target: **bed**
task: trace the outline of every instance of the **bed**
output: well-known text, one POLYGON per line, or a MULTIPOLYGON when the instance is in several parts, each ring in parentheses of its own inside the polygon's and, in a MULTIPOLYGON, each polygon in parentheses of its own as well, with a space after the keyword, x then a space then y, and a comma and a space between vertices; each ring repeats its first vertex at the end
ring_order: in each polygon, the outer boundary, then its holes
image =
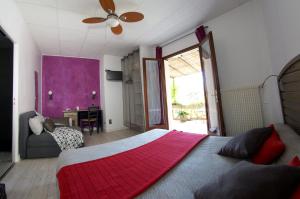
MULTIPOLYGON (((153 186, 152 186, 145 192, 138 197, 143 198, 193 198, 193 193, 197 188, 211 179, 225 172, 233 166, 238 160, 219 156, 216 153, 222 145, 226 143, 230 138, 211 136, 202 141, 188 156, 166 175, 162 178, 153 186)), ((170 131, 159 129, 155 129, 129 138, 105 144, 87 147, 74 151, 66 151, 62 153, 59 158, 57 171, 64 166, 76 163, 97 159, 119 153, 142 145, 152 141, 168 133, 170 131)))
MULTIPOLYGON (((229 141, 232 137, 225 137, 209 136, 195 147, 184 159, 144 192, 137 197, 140 198, 194 198, 195 191, 210 181, 217 178, 222 174, 229 170, 241 160, 221 156, 217 154, 220 148, 229 141)), ((298 124, 300 124, 300 111, 291 111, 288 109, 291 99, 293 103, 295 94, 294 87, 290 87, 290 82, 296 78, 292 75, 295 71, 300 81, 300 65, 299 63, 300 57, 294 60, 286 67, 278 78, 279 82, 284 116, 286 124, 276 124, 275 127, 286 146, 286 151, 275 164, 286 164, 296 155, 300 153, 300 140, 298 124), (289 95, 292 91, 292 96, 289 95), (291 76, 292 80, 289 79, 291 76)), ((105 144, 82 148, 77 150, 70 150, 61 153, 58 160, 57 172, 65 166, 97 159, 110 156, 116 154, 135 148, 155 140, 168 133, 170 131, 159 129, 155 129, 129 138, 105 144)), ((296 93, 297 98, 296 102, 300 101, 300 95, 296 93)), ((299 87, 296 90, 300 92, 299 87)))
MULTIPOLYGON (((181 162, 173 169, 137 198, 194 198, 194 192, 200 187, 204 185, 209 181, 213 180, 233 167, 240 160, 221 156, 217 154, 217 151, 232 138, 228 137, 224 137, 210 136, 203 141, 181 162)), ((168 133, 168 130, 156 129, 132 137, 109 143, 74 150, 64 151, 59 155, 57 171, 59 171, 64 166, 101 158, 109 156, 138 147, 154 140, 168 133)), ((281 163, 286 164, 297 152, 300 152, 300 145, 299 147, 300 138, 288 125, 278 124, 275 127, 285 143, 291 143, 293 146, 288 145, 286 153, 280 159, 277 163, 281 163)))

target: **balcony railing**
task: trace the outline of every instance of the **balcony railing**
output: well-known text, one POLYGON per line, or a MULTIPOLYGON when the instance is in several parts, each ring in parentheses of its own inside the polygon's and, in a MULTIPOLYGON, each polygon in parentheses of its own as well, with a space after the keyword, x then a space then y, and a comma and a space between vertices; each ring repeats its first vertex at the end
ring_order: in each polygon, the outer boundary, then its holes
POLYGON ((179 114, 182 110, 183 111, 187 113, 189 114, 185 117, 189 120, 206 120, 206 114, 205 105, 201 104, 184 105, 178 104, 173 104, 172 107, 172 113, 173 119, 178 120, 180 120, 179 114))

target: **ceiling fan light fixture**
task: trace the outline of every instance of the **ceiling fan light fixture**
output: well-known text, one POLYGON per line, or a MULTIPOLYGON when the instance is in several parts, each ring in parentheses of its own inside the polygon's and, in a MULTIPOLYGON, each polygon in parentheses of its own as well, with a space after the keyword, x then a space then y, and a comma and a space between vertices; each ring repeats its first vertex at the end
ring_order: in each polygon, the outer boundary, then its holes
POLYGON ((112 27, 116 27, 119 26, 120 22, 118 16, 114 15, 110 15, 107 17, 107 21, 108 27, 109 25, 112 29, 112 27))
POLYGON ((94 24, 106 22, 106 26, 110 28, 112 33, 116 35, 120 35, 123 31, 123 26, 122 28, 121 22, 127 22, 129 23, 136 22, 140 21, 144 19, 144 15, 142 13, 138 12, 126 12, 120 15, 120 16, 115 13, 116 8, 115 7, 114 0, 98 0, 101 6, 107 14, 107 18, 99 17, 93 17, 87 18, 82 20, 83 23, 90 24, 94 24))

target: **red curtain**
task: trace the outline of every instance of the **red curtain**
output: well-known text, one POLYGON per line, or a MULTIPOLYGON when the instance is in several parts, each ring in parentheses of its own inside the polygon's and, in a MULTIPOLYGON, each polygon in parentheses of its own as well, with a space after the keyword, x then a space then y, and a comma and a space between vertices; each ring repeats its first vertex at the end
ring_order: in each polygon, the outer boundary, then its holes
POLYGON ((162 48, 158 46, 157 48, 156 46, 156 58, 158 59, 162 59, 162 48))
MULTIPOLYGON (((162 60, 162 47, 157 46, 156 49, 156 59, 158 59, 162 60)), ((164 123, 163 103, 162 94, 160 98, 161 108, 161 124, 164 123)), ((160 72, 159 71, 160 75, 162 73, 161 69, 162 71, 162 65, 161 61, 158 62, 159 66, 159 70, 160 72)), ((160 86, 161 94, 162 92, 162 81, 161 76, 159 78, 160 86)))
POLYGON ((206 36, 205 28, 202 24, 202 26, 198 27, 195 32, 196 35, 199 42, 200 43, 206 36))

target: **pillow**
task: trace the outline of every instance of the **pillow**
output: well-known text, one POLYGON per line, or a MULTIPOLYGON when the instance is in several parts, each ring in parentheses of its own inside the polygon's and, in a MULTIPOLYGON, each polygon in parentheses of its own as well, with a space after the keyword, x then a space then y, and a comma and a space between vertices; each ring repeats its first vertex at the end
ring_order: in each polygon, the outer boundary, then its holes
POLYGON ((41 121, 41 123, 45 122, 45 117, 39 113, 38 112, 34 112, 36 113, 36 117, 41 121))
POLYGON ((286 147, 285 151, 282 155, 276 162, 276 164, 286 164, 291 160, 293 159, 296 154, 300 155, 300 137, 292 128, 287 125, 281 124, 275 124, 276 131, 277 131, 279 135, 281 140, 285 143, 286 147))
POLYGON ((291 199, 299 199, 300 197, 300 187, 299 185, 293 193, 291 199))
POLYGON ((241 161, 243 162, 238 163, 235 167, 228 172, 224 174, 214 181, 205 185, 198 190, 194 194, 196 199, 276 199, 289 198, 297 186, 300 179, 300 169, 295 167, 291 167, 286 165, 256 165, 246 161, 241 161))
MULTIPOLYGON (((295 156, 289 163, 288 165, 290 166, 299 167, 300 165, 300 159, 297 157, 299 156, 295 156)), ((295 191, 294 191, 292 196, 291 199, 299 199, 300 197, 300 185, 298 185, 298 186, 295 191)))
POLYGON ((251 158, 254 154, 258 152, 261 147, 266 140, 271 134, 272 133, 272 129, 271 127, 267 127, 265 128, 259 128, 253 129, 245 133, 240 134, 235 137, 232 139, 224 146, 221 149, 218 153, 220 155, 226 156, 243 159, 247 158, 251 158))
POLYGON ((39 135, 41 134, 43 130, 43 126, 41 122, 39 117, 37 116, 34 117, 29 119, 29 125, 31 129, 31 130, 34 134, 39 135))
POLYGON ((276 160, 282 155, 285 150, 285 144, 283 143, 275 129, 273 127, 273 131, 271 135, 265 142, 262 146, 257 154, 256 153, 252 159, 252 162, 258 164, 269 164, 276 160))
POLYGON ((297 166, 295 167, 300 166, 300 158, 299 160, 298 156, 296 156, 287 164, 290 166, 297 166))
POLYGON ((53 121, 54 120, 48 119, 46 119, 43 125, 45 130, 45 131, 49 132, 53 132, 55 129, 55 125, 53 121))

